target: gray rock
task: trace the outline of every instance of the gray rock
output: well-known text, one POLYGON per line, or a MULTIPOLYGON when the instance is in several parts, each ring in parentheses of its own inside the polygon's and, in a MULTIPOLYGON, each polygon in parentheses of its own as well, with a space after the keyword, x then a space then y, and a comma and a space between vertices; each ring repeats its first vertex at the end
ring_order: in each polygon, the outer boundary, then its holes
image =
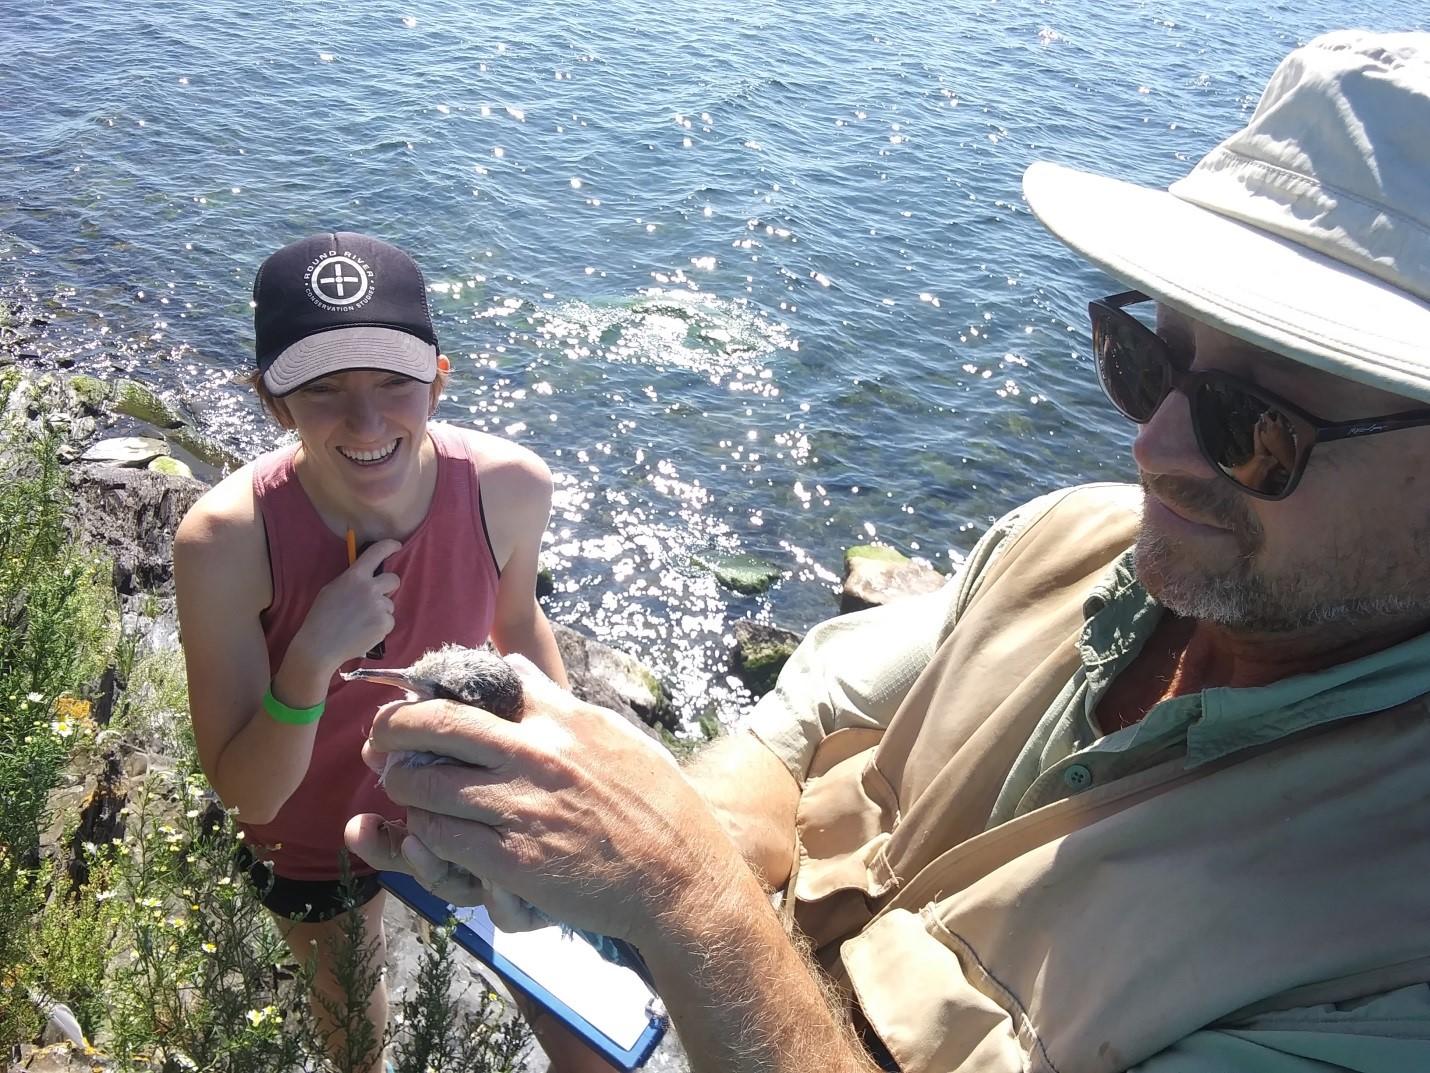
POLYGON ((164 440, 147 437, 120 437, 100 441, 89 446, 79 458, 83 462, 106 463, 121 466, 142 467, 157 458, 168 454, 168 448, 164 440))
POLYGON ((937 590, 947 579, 926 561, 909 558, 896 550, 882 545, 863 545, 848 549, 845 554, 844 573, 840 602, 841 614, 886 604, 904 598, 937 590))
POLYGON ((12 1054, 10 1064, 6 1067, 9 1073, 92 1073, 113 1068, 112 1062, 100 1055, 88 1053, 67 1042, 40 1047, 29 1044, 20 1044, 12 1054))
POLYGON ((770 691, 774 686, 780 671, 801 640, 800 634, 779 627, 746 619, 735 622, 733 630, 735 642, 731 660, 732 671, 757 698, 770 691))
POLYGON ((679 727, 679 718, 658 678, 638 660, 572 628, 553 622, 552 626, 571 686, 573 694, 585 701, 612 709, 643 729, 658 725, 673 731, 679 727))
POLYGON ((114 560, 115 589, 125 596, 138 589, 165 593, 172 591, 172 544, 174 531, 186 511, 206 489, 200 481, 141 469, 96 464, 71 471, 70 478, 76 502, 78 539, 109 554, 114 560))

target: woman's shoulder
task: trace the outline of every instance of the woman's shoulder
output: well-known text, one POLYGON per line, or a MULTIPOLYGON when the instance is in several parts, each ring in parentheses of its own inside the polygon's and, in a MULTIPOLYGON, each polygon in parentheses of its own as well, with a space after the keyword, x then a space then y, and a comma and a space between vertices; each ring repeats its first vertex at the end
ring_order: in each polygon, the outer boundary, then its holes
POLYGON ((231 548, 235 542, 241 542, 255 534, 261 535, 262 529, 254 486, 254 471, 259 462, 251 462, 225 477, 201 496, 186 513, 177 530, 175 540, 176 548, 231 548))
POLYGON ((253 462, 224 478, 195 502, 182 520, 175 534, 173 553, 176 590, 180 597, 181 611, 197 599, 200 606, 228 608, 234 615, 245 610, 259 611, 271 601, 271 585, 266 534, 257 503, 253 480, 253 462))
POLYGON ((434 424, 432 428, 451 443, 458 445, 475 466, 484 493, 508 488, 517 493, 528 492, 544 488, 549 491, 552 480, 550 468, 534 451, 511 440, 481 431, 445 424, 434 424))

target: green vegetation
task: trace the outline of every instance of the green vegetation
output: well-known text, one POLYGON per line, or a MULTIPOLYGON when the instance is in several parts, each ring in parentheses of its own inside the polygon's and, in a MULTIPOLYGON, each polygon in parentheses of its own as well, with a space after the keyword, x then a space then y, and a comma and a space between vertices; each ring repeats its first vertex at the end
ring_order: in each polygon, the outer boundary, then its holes
MULTIPOLYGON (((176 652, 145 652, 138 630, 123 629, 109 568, 71 540, 64 481, 54 437, 36 442, 20 429, 0 429, 0 459, 8 478, 0 487, 0 805, 0 1048, 37 1043, 50 1009, 65 1004, 83 1027, 96 1062, 121 1073, 189 1070, 266 1073, 320 1068, 326 1044, 307 1003, 309 969, 296 964, 233 858, 237 834, 199 769, 188 724, 182 661, 176 652), (158 744, 166 755, 127 776, 122 757, 158 744), (96 722, 100 694, 113 690, 108 724, 96 722)), ((450 987, 452 952, 449 937, 439 932, 425 953, 417 988, 395 1008, 388 1040, 351 1030, 345 1060, 327 1067, 344 1073, 365 1067, 378 1045, 389 1046, 403 1073, 431 1070, 509 1071, 518 1067, 531 1037, 492 994, 478 994, 477 1013, 461 1017, 450 987)), ((353 956, 340 975, 348 995, 344 1010, 362 1009, 377 974, 354 913, 353 956)), ((152 616, 159 602, 146 596, 129 609, 152 616)))
POLYGON ((501 1017, 502 999, 490 990, 479 993, 476 1011, 463 1014, 449 989, 454 953, 451 925, 433 930, 415 982, 415 995, 405 1008, 408 1014, 406 1029, 393 1050, 395 1073, 465 1073, 470 1070, 517 1068, 530 1043, 530 1036, 522 1021, 501 1017))

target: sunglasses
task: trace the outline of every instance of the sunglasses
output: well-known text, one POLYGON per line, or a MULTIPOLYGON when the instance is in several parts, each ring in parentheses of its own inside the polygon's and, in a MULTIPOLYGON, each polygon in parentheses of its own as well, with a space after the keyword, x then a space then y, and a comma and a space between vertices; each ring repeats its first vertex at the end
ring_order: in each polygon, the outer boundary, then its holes
POLYGON ((1325 421, 1249 381, 1218 371, 1191 372, 1178 366, 1166 342, 1124 308, 1153 299, 1140 292, 1130 290, 1089 303, 1095 359, 1101 384, 1112 404, 1137 425, 1149 422, 1170 393, 1177 390, 1188 398, 1198 448, 1218 473, 1249 494, 1267 500, 1281 500, 1295 490, 1315 443, 1368 436, 1405 428, 1430 425, 1430 410, 1417 410, 1345 422, 1325 421))

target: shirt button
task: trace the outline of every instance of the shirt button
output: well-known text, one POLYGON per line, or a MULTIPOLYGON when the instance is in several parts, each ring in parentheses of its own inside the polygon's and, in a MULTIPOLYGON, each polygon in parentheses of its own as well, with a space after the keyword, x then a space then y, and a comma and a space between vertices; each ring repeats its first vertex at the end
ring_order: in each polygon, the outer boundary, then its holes
POLYGON ((1065 785, 1074 790, 1080 790, 1092 785, 1093 777, 1091 770, 1083 764, 1074 764, 1067 767, 1063 772, 1063 778, 1065 785))

